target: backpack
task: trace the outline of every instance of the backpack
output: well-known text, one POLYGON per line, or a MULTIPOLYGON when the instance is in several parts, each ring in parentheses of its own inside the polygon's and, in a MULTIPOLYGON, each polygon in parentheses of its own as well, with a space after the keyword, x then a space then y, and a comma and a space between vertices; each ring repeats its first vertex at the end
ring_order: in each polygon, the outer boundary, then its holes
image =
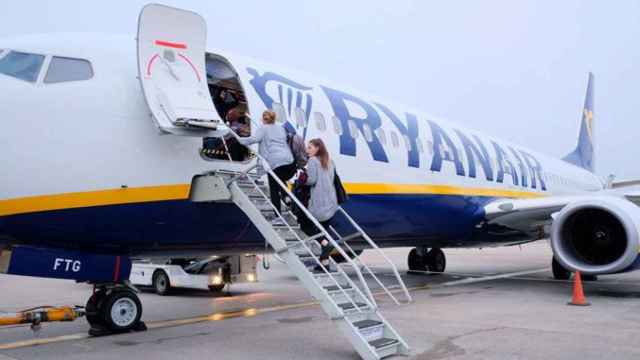
POLYGON ((301 136, 296 133, 289 131, 285 126, 285 130, 287 135, 287 142, 292 154, 297 168, 301 169, 305 167, 308 161, 308 156, 306 152, 306 148, 305 143, 301 136))

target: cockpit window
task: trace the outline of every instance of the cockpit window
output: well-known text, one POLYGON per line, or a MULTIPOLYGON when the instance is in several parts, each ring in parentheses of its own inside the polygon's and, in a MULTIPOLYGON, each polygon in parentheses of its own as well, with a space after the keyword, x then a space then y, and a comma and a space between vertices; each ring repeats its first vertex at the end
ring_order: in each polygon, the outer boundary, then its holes
POLYGON ((10 51, 6 56, 0 58, 0 73, 19 79, 30 82, 35 83, 38 77, 41 68, 45 58, 45 56, 14 51, 10 51))
POLYGON ((45 83, 58 83, 63 82, 87 80, 93 78, 93 70, 90 62, 83 59, 67 58, 54 56, 51 60, 44 82, 45 83))

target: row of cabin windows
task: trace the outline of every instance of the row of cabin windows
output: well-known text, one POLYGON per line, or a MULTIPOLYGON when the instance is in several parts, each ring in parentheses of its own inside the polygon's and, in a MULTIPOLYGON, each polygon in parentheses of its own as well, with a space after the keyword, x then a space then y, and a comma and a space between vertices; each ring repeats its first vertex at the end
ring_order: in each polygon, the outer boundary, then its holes
MULTIPOLYGON (((32 83, 36 82, 42 70, 46 57, 45 55, 35 54, 16 51, 2 50, 0 53, 0 73, 18 79, 32 83)), ((88 80, 92 78, 94 74, 91 63, 88 60, 56 56, 52 56, 47 69, 43 81, 46 84, 51 84, 64 82, 88 80)))
MULTIPOLYGON (((374 133, 382 145, 386 147, 389 139, 391 146, 397 149, 400 145, 400 138, 397 132, 393 131, 388 131, 389 137, 387 139, 387 133, 384 129, 380 128, 373 131, 368 124, 364 124, 362 128, 362 133, 366 142, 372 142, 374 133)), ((563 177, 550 173, 542 173, 543 180, 552 184, 578 185, 578 183, 563 177)), ((322 132, 327 131, 328 125, 324 115, 319 112, 313 112, 313 120, 317 129, 322 132)), ((294 118, 295 122, 298 127, 308 127, 305 111, 298 107, 294 109, 294 118)), ((283 105, 278 103, 274 103, 273 108, 280 122, 287 122, 287 113, 283 105)), ((343 135, 344 130, 341 121, 335 115, 331 117, 331 124, 335 133, 340 136, 343 135)), ((431 141, 426 141, 426 148, 422 142, 418 140, 416 143, 416 147, 419 153, 425 153, 432 154, 433 144, 431 141)), ((350 135, 356 140, 361 133, 354 121, 348 121, 350 135)), ((443 158, 452 160, 453 156, 442 143, 438 150, 443 158)), ((412 149, 412 145, 408 136, 402 135, 402 142, 407 151, 412 149)), ((505 160, 501 166, 507 174, 511 172, 511 165, 505 160)), ((492 168, 497 169, 499 164, 497 159, 491 159, 492 168)), ((459 157, 462 159, 465 155, 462 149, 456 148, 459 157)))
MULTIPOLYGON (((387 131, 378 127, 374 132, 368 124, 363 124, 362 133, 354 121, 348 121, 349 133, 354 139, 358 139, 361 134, 367 142, 373 142, 375 135, 383 146, 389 144, 395 148, 399 148, 401 144, 409 151, 413 148, 411 142, 407 135, 400 136, 396 131, 387 131)), ((313 121, 317 129, 322 132, 328 131, 328 123, 324 115, 319 112, 313 112, 313 121)), ((296 107, 294 110, 294 121, 297 127, 308 127, 306 115, 303 109, 296 107)), ((279 122, 286 122, 288 118, 287 112, 282 104, 278 103, 273 103, 273 109, 279 122)), ((344 133, 343 124, 334 114, 331 118, 331 125, 335 133, 341 137, 344 133)), ((421 141, 416 141, 416 148, 420 154, 425 152, 432 153, 433 143, 428 140, 426 148, 421 141)), ((449 151, 442 145, 440 150, 444 157, 449 158, 450 156, 449 151)), ((462 151, 458 149, 460 155, 462 151)))

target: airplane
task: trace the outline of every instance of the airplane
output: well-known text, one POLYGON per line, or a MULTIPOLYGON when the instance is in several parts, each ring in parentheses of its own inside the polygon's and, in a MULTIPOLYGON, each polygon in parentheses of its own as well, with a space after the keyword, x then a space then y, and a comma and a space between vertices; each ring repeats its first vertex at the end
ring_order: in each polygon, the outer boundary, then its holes
MULTIPOLYGON (((380 247, 412 247, 407 259, 409 270, 444 273, 447 261, 442 248, 508 246, 549 238, 553 251, 552 267, 555 278, 566 279, 576 270, 588 275, 614 274, 639 268, 640 192, 628 186, 609 189, 595 173, 594 123, 594 75, 589 75, 577 146, 568 156, 558 159, 392 102, 338 86, 302 72, 207 48, 206 21, 195 13, 153 4, 141 10, 137 37, 102 34, 46 34, 0 39, 0 86, 2 90, 0 156, 4 171, 0 181, 0 273, 75 280, 95 285, 97 290, 87 304, 95 313, 87 320, 94 323, 110 317, 108 306, 98 306, 97 297, 111 305, 124 296, 128 300, 121 309, 134 315, 111 327, 122 331, 138 326, 143 307, 134 292, 110 291, 126 287, 133 257, 158 256, 180 257, 264 251, 265 237, 235 203, 189 200, 198 177, 212 171, 243 171, 253 160, 250 155, 234 159, 214 144, 230 132, 225 122, 230 103, 250 117, 272 108, 283 125, 306 139, 322 138, 327 145, 350 197, 344 207, 380 247)), ((261 125, 251 121, 248 133, 261 125)))

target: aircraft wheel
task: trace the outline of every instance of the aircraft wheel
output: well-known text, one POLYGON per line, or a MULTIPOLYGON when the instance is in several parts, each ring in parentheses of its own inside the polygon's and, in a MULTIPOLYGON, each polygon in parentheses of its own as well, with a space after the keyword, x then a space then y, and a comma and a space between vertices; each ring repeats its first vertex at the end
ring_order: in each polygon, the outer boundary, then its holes
POLYGON ((168 276, 164 270, 156 270, 152 277, 153 286, 155 291, 158 295, 166 295, 170 292, 171 288, 170 280, 168 276))
POLYGON ((224 284, 213 285, 209 285, 208 287, 211 292, 219 292, 223 290, 226 285, 226 284, 222 283, 224 284))
POLYGON ((104 318, 101 316, 101 312, 100 308, 106 296, 106 292, 103 290, 99 290, 94 292, 88 300, 85 307, 86 315, 85 315, 88 322, 92 327, 97 326, 104 326, 105 324, 104 318))
POLYGON ((427 253, 426 260, 429 271, 433 272, 440 273, 444 272, 446 268, 446 257, 443 251, 439 248, 433 248, 427 253))
POLYGON ((408 265, 409 271, 427 271, 428 269, 424 257, 419 254, 417 249, 415 248, 414 248, 409 252, 408 257, 408 265))
POLYGON ((105 297, 102 309, 104 320, 108 328, 113 331, 126 331, 136 328, 139 324, 142 313, 142 305, 138 297, 133 291, 127 290, 120 290, 118 291, 113 291, 105 297))
POLYGON ((554 257, 552 260, 552 271, 553 275, 556 280, 568 280, 571 278, 572 272, 562 266, 554 257))

